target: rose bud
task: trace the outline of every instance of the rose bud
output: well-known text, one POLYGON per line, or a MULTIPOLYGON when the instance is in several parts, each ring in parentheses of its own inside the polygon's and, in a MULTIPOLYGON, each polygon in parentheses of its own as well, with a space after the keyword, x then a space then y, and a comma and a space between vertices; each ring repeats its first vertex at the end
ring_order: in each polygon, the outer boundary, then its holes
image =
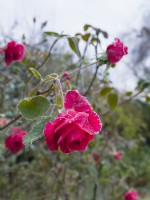
POLYGON ((119 152, 121 153, 116 153, 115 152, 114 157, 116 160, 120 160, 122 157, 123 153, 119 152))
POLYGON ((115 64, 116 63, 121 60, 121 59, 124 55, 128 54, 128 48, 129 47, 125 46, 124 45, 120 40, 119 38, 116 38, 114 43, 113 43, 108 46, 106 51, 108 59, 110 62, 115 64))
POLYGON ((23 59, 25 52, 25 46, 22 44, 18 44, 14 41, 10 42, 0 51, 0 54, 4 53, 5 55, 5 61, 7 66, 9 66, 13 63, 11 62, 19 62, 23 59))
POLYGON ((124 198, 126 200, 137 200, 139 197, 139 195, 137 191, 133 189, 125 193, 124 198))
POLYGON ((5 140, 5 145, 7 149, 13 153, 19 152, 20 150, 24 148, 23 139, 23 138, 26 133, 26 131, 22 130, 18 127, 16 127, 12 129, 11 132, 10 136, 8 136, 5 140))

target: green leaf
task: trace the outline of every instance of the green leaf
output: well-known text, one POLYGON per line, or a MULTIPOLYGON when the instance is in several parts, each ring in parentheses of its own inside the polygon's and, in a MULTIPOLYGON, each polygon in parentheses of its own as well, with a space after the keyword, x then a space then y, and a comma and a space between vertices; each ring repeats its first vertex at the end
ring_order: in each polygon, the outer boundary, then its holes
POLYGON ((105 87, 101 90, 100 95, 101 97, 105 96, 114 88, 109 87, 105 87))
POLYGON ((144 90, 144 89, 149 87, 150 86, 150 82, 146 80, 142 79, 138 82, 138 86, 135 88, 140 91, 144 90))
POLYGON ((68 36, 69 35, 63 34, 59 34, 55 32, 45 32, 43 33, 49 36, 60 37, 68 36))
POLYGON ((45 32, 43 33, 49 36, 61 37, 60 36, 58 33, 54 32, 45 32))
POLYGON ((39 95, 40 96, 38 96, 31 98, 27 98, 20 101, 18 105, 18 108, 23 116, 24 117, 29 119, 33 119, 43 115, 44 114, 48 111, 50 104, 48 100, 44 97, 39 95))
POLYGON ((91 25, 85 24, 84 27, 84 31, 87 31, 90 26, 91 28, 91 25))
POLYGON ((131 96, 133 94, 131 93, 133 92, 129 91, 124 94, 127 96, 131 96))
POLYGON ((46 83, 53 80, 58 77, 58 74, 53 73, 49 75, 48 75, 44 78, 43 83, 46 83))
POLYGON ((62 107, 63 105, 63 103, 60 95, 59 94, 55 96, 55 102, 58 107, 62 107))
POLYGON ((48 121, 51 121, 55 118, 51 116, 47 116, 49 117, 42 117, 41 121, 36 124, 23 138, 23 142, 25 146, 26 147, 30 147, 28 146, 32 145, 33 142, 43 137, 44 135, 43 136, 43 131, 45 126, 48 121))
POLYGON ((76 53, 78 57, 81 57, 80 50, 79 52, 78 42, 77 38, 74 37, 70 38, 72 37, 68 38, 68 41, 71 49, 76 53))
POLYGON ((108 97, 108 103, 110 107, 111 110, 114 110, 117 106, 118 102, 118 98, 117 94, 113 93, 111 94, 109 94, 108 97))
POLYGON ((35 69, 31 67, 29 69, 32 73, 37 79, 41 79, 42 78, 39 72, 35 69))
POLYGON ((99 38, 93 37, 92 36, 91 44, 95 43, 95 42, 100 44, 100 42, 99 38))
POLYGON ((91 34, 89 33, 82 35, 82 39, 85 41, 89 41, 88 40, 91 34))

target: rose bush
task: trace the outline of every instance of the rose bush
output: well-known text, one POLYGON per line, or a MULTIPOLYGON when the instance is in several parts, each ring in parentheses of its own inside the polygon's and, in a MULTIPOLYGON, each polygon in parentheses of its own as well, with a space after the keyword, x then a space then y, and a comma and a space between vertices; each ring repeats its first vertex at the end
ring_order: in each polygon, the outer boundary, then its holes
POLYGON ((56 151, 60 146, 60 150, 65 153, 69 153, 75 151, 75 150, 80 151, 81 151, 85 150, 89 142, 90 142, 94 139, 94 135, 99 133, 100 129, 101 131, 102 125, 99 116, 94 112, 90 104, 85 97, 81 96, 78 91, 74 90, 75 91, 68 91, 65 97, 64 104, 64 108, 66 109, 59 114, 58 115, 53 122, 48 122, 45 127, 44 132, 44 133, 46 140, 48 146, 51 151, 56 151))

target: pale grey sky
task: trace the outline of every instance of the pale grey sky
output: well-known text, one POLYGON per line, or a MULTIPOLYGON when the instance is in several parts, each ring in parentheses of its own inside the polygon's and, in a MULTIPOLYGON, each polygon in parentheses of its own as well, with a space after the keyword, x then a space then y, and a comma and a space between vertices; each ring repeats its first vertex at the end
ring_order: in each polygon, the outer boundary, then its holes
MULTIPOLYGON (((143 12, 146 8, 150 8, 150 0, 0 0, 0 25, 6 34, 10 27, 14 22, 16 20, 21 24, 22 28, 18 30, 18 34, 22 35, 22 34, 27 28, 32 27, 32 18, 36 17, 40 23, 46 20, 48 21, 47 31, 63 32, 71 35, 78 32, 82 32, 84 24, 88 23, 105 30, 109 32, 109 39, 104 43, 108 44, 113 41, 114 38, 119 36, 123 32, 129 31, 134 28, 138 28, 143 12)), ((129 77, 123 75, 127 73, 125 66, 122 66, 117 68, 117 75, 113 75, 113 79, 116 80, 117 78, 117 84, 122 86, 124 88, 134 88, 134 78, 129 81, 129 77), (132 85, 132 87, 129 86, 132 85)), ((130 43, 126 44, 129 48, 130 53, 130 43)), ((126 61, 126 57, 122 60, 126 61)))
POLYGON ((14 21, 16 18, 19 22, 26 23, 30 23, 34 15, 41 21, 48 20, 49 22, 48 27, 54 30, 59 32, 63 31, 72 34, 82 30, 83 25, 86 23, 92 24, 96 26, 104 29, 109 32, 112 37, 115 37, 121 31, 127 28, 137 26, 142 11, 145 4, 144 2, 148 2, 146 4, 150 6, 150 0, 141 0, 0 0, 1 9, 0 14, 0 24, 4 25, 6 30, 14 21))

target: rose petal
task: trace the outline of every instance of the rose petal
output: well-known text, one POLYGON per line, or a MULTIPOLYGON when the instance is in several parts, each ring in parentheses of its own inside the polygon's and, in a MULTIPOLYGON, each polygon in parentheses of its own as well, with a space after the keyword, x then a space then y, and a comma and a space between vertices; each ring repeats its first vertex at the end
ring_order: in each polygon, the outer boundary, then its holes
POLYGON ((78 112, 87 112, 91 110, 92 110, 92 108, 90 104, 86 98, 79 94, 80 93, 76 90, 72 90, 74 91, 69 91, 67 92, 65 97, 64 104, 65 109, 73 109, 78 112))
POLYGON ((81 151, 85 150, 85 149, 89 142, 93 140, 94 137, 91 135, 90 135, 83 130, 77 126, 75 125, 77 124, 71 123, 73 124, 69 124, 60 129, 59 132, 61 136, 58 142, 59 146, 60 144, 60 149, 65 153, 69 153, 76 150, 81 151))
POLYGON ((92 110, 89 114, 85 113, 81 113, 81 112, 76 115, 75 120, 76 124, 81 128, 87 132, 91 135, 93 135, 99 133, 100 129, 101 131, 102 126, 99 116, 93 111, 92 110))
POLYGON ((50 122, 47 122, 44 130, 44 134, 45 136, 46 142, 48 146, 51 151, 55 151, 58 150, 58 145, 56 139, 55 141, 54 127, 54 123, 50 122))

